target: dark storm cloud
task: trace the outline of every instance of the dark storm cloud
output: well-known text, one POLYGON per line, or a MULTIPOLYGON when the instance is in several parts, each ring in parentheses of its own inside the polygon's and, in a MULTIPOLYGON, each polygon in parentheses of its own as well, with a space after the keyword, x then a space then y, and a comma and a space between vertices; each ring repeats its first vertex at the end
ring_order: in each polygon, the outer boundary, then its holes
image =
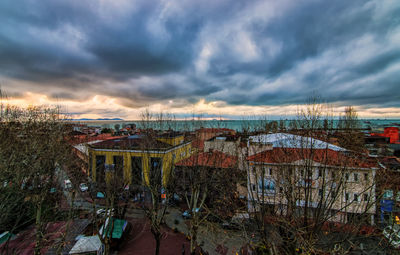
MULTIPOLYGON (((152 43, 153 38, 146 29, 145 19, 141 19, 137 17, 126 19, 127 24, 122 24, 117 28, 102 28, 90 35, 91 40, 87 44, 86 49, 97 57, 109 74, 118 78, 146 75, 155 75, 178 71, 184 68, 186 64, 191 62, 193 57, 193 50, 190 46, 196 38, 196 35, 201 25, 195 21, 181 24, 166 24, 166 29, 174 37, 164 42, 162 38, 156 43, 152 43)), ((143 15, 148 13, 140 13, 143 15)))
POLYGON ((160 84, 161 86, 156 85, 152 86, 142 87, 138 91, 144 96, 151 98, 151 97, 155 97, 161 99, 168 99, 178 97, 188 96, 191 94, 200 95, 198 96, 204 95, 208 95, 213 89, 209 89, 194 91, 196 92, 182 90, 182 89, 175 84, 174 83, 166 83, 160 84))
POLYGON ((5 0, 0 2, 0 78, 26 82, 19 85, 22 90, 44 93, 54 98, 78 100, 97 94, 118 97, 124 106, 133 107, 171 99, 180 99, 189 103, 197 102, 200 98, 223 101, 235 105, 274 105, 303 103, 314 91, 318 91, 327 101, 342 104, 374 105, 399 107, 398 93, 392 93, 399 87, 400 51, 400 3, 396 1, 345 1, 250 1, 135 1, 50 1, 17 1, 5 0))
MULTIPOLYGON (((374 15, 378 2, 353 1, 315 2, 303 3, 290 9, 286 14, 265 24, 259 23, 257 19, 249 26, 249 30, 256 42, 266 38, 272 38, 281 44, 280 54, 275 56, 258 60, 251 63, 231 62, 225 65, 224 71, 219 74, 217 67, 226 61, 223 56, 216 59, 213 65, 214 74, 224 76, 228 74, 245 73, 258 77, 265 77, 268 81, 279 79, 284 75, 290 74, 295 66, 318 57, 328 50, 336 51, 337 56, 343 54, 342 47, 365 35, 371 35, 377 40, 386 41, 386 36, 392 33, 394 29, 399 27, 399 21, 400 13, 399 4, 385 16, 374 20, 374 15)), ((342 63, 333 74, 319 69, 318 63, 314 66, 315 71, 305 74, 298 75, 294 83, 288 81, 281 90, 272 92, 267 90, 260 94, 253 94, 240 97, 241 90, 226 97, 222 96, 217 97, 234 104, 251 104, 255 105, 264 104, 302 103, 315 90, 319 91, 330 102, 344 101, 363 104, 367 101, 371 102, 382 103, 382 99, 387 100, 394 100, 391 83, 387 81, 389 77, 383 77, 372 82, 357 82, 357 80, 381 72, 393 64, 400 63, 399 47, 384 52, 380 52, 365 61, 356 65, 342 63), (330 88, 339 89, 343 83, 354 81, 354 85, 364 92, 354 93, 352 88, 343 93, 338 92, 330 88), (349 73, 339 82, 330 80, 331 76, 344 71, 349 73), (377 89, 367 91, 366 88, 371 86, 377 89), (328 88, 332 93, 328 95, 324 93, 328 88)), ((236 81, 231 81, 226 84, 236 84, 236 81)), ((329 64, 331 60, 327 59, 325 63, 329 64)), ((233 85, 240 88, 244 85, 233 85)), ((386 46, 382 42, 382 48, 386 46)))
POLYGON ((96 77, 116 78, 116 80, 127 79, 133 76, 171 72, 181 70, 185 64, 191 61, 193 51, 190 46, 196 36, 201 24, 196 21, 177 23, 170 21, 165 24, 166 28, 171 35, 171 39, 165 40, 152 41, 152 37, 146 29, 146 21, 153 18, 151 4, 140 4, 137 13, 130 15, 117 25, 110 25, 103 21, 103 17, 95 12, 96 8, 87 4, 77 5, 77 1, 54 3, 54 1, 43 1, 39 3, 28 1, 23 5, 9 1, 3 1, 0 7, 2 20, 0 39, 0 65, 3 74, 11 77, 41 82, 60 80, 88 73, 96 77), (68 45, 68 37, 63 38, 67 28, 74 29, 84 37, 80 43, 80 52, 71 52, 68 45), (56 36, 60 36, 59 41, 53 41, 56 36), (53 43, 65 43, 65 45, 58 45, 53 43))

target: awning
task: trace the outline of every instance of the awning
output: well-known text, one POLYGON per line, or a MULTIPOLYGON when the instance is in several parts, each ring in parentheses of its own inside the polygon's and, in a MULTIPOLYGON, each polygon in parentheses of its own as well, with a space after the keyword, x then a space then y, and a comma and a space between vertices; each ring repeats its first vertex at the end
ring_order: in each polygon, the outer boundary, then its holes
POLYGON ((78 254, 85 253, 96 252, 100 250, 102 245, 98 235, 94 235, 96 236, 85 236, 80 238, 75 244, 70 251, 69 254, 78 254))
POLYGON ((2 232, 4 233, 0 234, 0 244, 4 243, 5 242, 10 238, 14 236, 14 235, 9 232, 9 231, 5 231, 7 232, 2 232))
POLYGON ((110 236, 111 229, 113 226, 112 233, 112 238, 119 239, 121 238, 123 233, 126 228, 128 222, 125 220, 112 218, 112 222, 113 220, 114 224, 109 224, 109 218, 107 218, 106 221, 102 227, 101 227, 99 232, 101 236, 105 236, 104 232, 106 232, 108 237, 110 236), (106 228, 106 231, 104 231, 104 228, 106 228))

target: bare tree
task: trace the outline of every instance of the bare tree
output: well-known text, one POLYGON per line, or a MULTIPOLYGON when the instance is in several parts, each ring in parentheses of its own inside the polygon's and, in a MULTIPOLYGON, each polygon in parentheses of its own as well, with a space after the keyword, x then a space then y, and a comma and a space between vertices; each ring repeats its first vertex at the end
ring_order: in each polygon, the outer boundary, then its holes
POLYGON ((12 231, 17 230, 30 223, 34 222, 36 227, 36 235, 35 254, 41 254, 42 245, 45 233, 46 223, 55 219, 60 201, 60 182, 58 178, 58 171, 70 157, 70 148, 64 138, 68 132, 58 108, 30 107, 25 109, 6 105, 2 105, 0 134, 1 138, 0 163, 1 172, 0 179, 3 184, 2 189, 3 196, 1 210, 2 219, 9 223, 0 226, 8 227, 12 231))
POLYGON ((167 201, 173 196, 173 186, 169 185, 168 181, 169 177, 163 177, 162 168, 163 160, 152 159, 150 150, 157 147, 156 145, 157 141, 156 139, 157 133, 153 128, 163 128, 165 123, 170 130, 172 121, 164 119, 164 115, 160 113, 156 117, 150 112, 147 110, 142 113, 142 126, 143 126, 141 143, 140 144, 140 148, 149 164, 148 175, 144 175, 142 189, 145 194, 145 200, 141 205, 151 226, 150 229, 156 242, 155 251, 156 255, 160 253, 161 238, 163 233, 162 226, 168 206, 167 201))
POLYGON ((338 130, 337 134, 338 138, 338 141, 341 146, 350 150, 361 152, 365 149, 364 144, 364 136, 361 130, 361 125, 358 119, 358 115, 354 107, 349 106, 345 108, 344 115, 340 117, 338 125, 338 130))
POLYGON ((373 216, 375 212, 375 182, 374 177, 378 166, 363 158, 363 156, 325 142, 331 140, 330 114, 324 114, 324 105, 312 101, 305 109, 301 109, 297 117, 291 124, 290 134, 277 133, 250 137, 251 142, 266 143, 271 143, 272 148, 248 157, 249 167, 249 209, 254 212, 259 240, 259 248, 269 253, 293 253, 298 249, 308 252, 320 252, 321 244, 317 242, 328 222, 350 223, 368 221, 374 225, 373 216))
POLYGON ((93 234, 98 234, 100 240, 104 245, 104 253, 109 254, 115 246, 118 249, 121 242, 121 238, 128 234, 129 225, 124 229, 121 237, 115 238, 113 233, 115 229, 115 222, 121 223, 125 220, 131 192, 129 189, 129 181, 124 172, 124 157, 118 153, 110 154, 108 161, 105 154, 96 154, 96 149, 107 149, 111 150, 116 146, 120 149, 129 149, 122 145, 120 146, 117 141, 111 140, 111 144, 104 141, 88 145, 88 171, 85 179, 91 186, 90 191, 88 194, 92 202, 91 205, 92 220, 94 225, 93 234))

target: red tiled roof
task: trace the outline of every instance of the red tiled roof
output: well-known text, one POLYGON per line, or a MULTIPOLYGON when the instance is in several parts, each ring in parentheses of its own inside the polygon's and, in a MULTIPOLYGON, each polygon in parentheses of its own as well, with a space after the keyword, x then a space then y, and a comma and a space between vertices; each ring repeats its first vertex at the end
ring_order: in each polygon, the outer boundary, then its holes
POLYGON ((247 160, 255 162, 264 163, 281 164, 288 163, 292 163, 299 160, 304 159, 308 159, 312 158, 312 160, 321 164, 332 166, 338 166, 355 167, 366 168, 377 167, 376 162, 372 162, 371 160, 364 159, 348 156, 341 152, 328 149, 312 149, 314 150, 303 148, 273 148, 273 150, 267 150, 257 154, 248 157, 247 160))
POLYGON ((199 151, 203 151, 204 149, 204 140, 196 139, 192 141, 192 146, 193 148, 197 148, 199 151))
POLYGON ((218 168, 231 168, 236 167, 238 159, 237 157, 228 155, 222 152, 218 151, 214 151, 210 152, 204 152, 193 155, 192 156, 177 163, 176 162, 176 166, 202 166, 218 168))

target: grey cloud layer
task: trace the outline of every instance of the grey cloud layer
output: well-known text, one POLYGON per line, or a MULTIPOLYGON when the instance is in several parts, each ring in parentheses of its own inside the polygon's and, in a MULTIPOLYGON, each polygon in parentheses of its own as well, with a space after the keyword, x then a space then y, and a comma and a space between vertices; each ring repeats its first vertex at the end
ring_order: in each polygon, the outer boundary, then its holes
MULTIPOLYGON (((400 107, 399 93, 400 81, 400 1, 301 1, 175 1, 54 1, 50 0, 34 1, 17 1, 5 0, 0 2, 0 77, 5 80, 30 81, 20 89, 44 93, 56 98, 81 99, 97 93, 119 97, 124 105, 132 107, 159 101, 182 98, 192 103, 201 98, 224 101, 230 104, 271 105, 303 103, 312 91, 319 91, 327 101, 343 104, 372 105, 400 107)), ((7 82, 2 86, 7 89, 7 82)))

